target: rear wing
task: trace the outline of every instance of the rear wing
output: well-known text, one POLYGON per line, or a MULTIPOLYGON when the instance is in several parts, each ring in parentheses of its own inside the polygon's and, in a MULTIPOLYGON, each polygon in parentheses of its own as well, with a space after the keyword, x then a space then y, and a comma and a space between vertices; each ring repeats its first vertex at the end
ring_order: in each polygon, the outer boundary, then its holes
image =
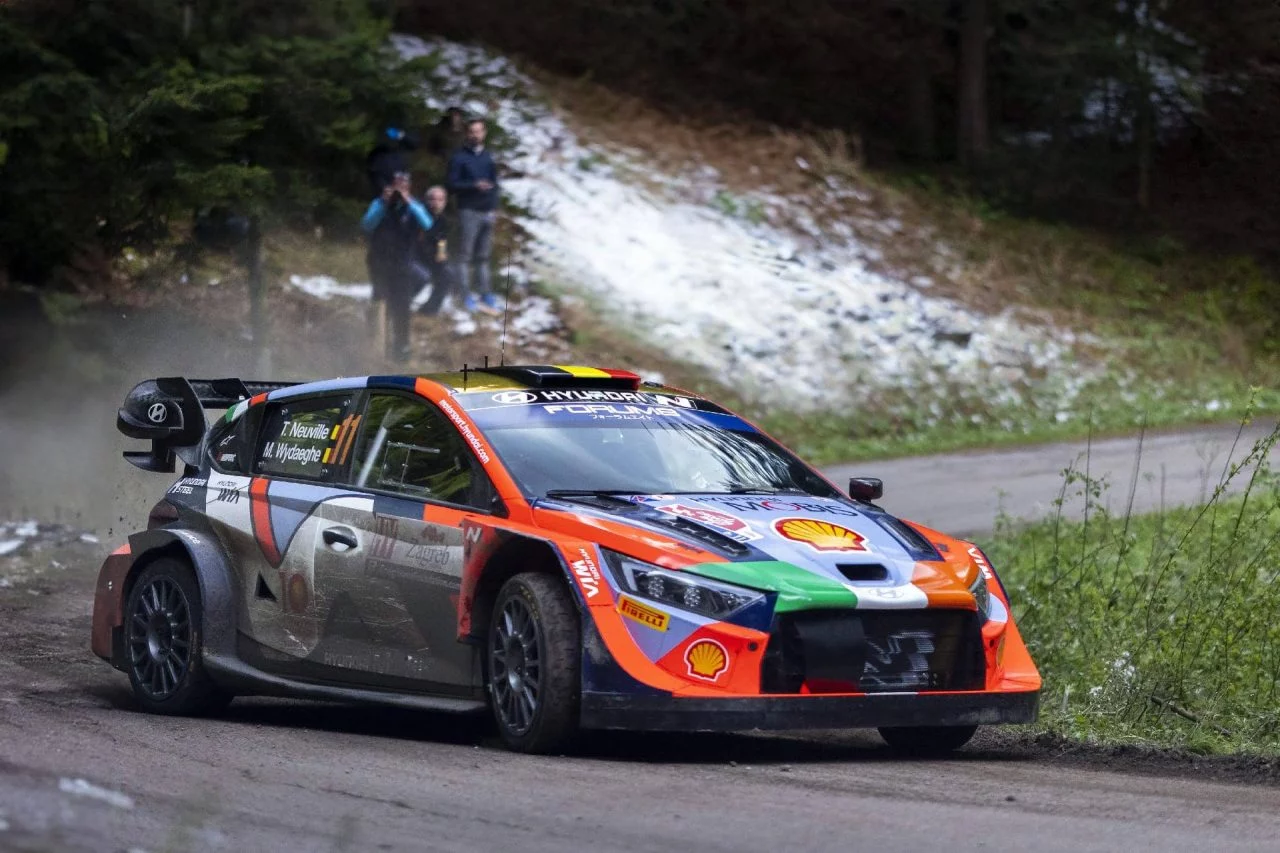
POLYGON ((125 451, 123 457, 142 470, 171 473, 175 471, 175 455, 189 465, 197 466, 200 446, 206 431, 205 409, 226 409, 259 394, 300 384, 295 382, 248 382, 235 378, 203 380, 180 377, 169 377, 142 381, 130 391, 118 412, 117 429, 127 437, 152 441, 150 451, 125 451))

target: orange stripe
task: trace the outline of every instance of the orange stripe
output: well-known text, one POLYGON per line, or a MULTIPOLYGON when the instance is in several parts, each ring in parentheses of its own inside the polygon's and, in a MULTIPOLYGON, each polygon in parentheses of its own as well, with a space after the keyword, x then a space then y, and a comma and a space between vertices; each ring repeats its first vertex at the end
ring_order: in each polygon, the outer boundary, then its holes
POLYGON ((276 543, 270 517, 270 507, 268 501, 268 492, 269 480, 262 478, 254 478, 250 484, 251 518, 254 535, 263 553, 264 557, 272 567, 278 567, 283 560, 276 543))
POLYGON ((265 401, 268 395, 268 392, 264 392, 250 398, 249 402, 249 406, 253 406, 265 401))
POLYGON ((340 452, 338 462, 339 466, 345 464, 348 455, 354 442, 354 438, 357 432, 358 427, 362 417, 360 414, 355 416, 349 416, 350 423, 349 427, 344 424, 342 441, 340 443, 340 452))

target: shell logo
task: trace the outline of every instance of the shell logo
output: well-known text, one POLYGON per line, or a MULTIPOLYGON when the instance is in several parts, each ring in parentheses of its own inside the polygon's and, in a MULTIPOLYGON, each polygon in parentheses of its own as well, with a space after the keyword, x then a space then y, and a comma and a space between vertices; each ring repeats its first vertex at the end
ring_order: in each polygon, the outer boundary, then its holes
POLYGON ((836 552, 867 551, 864 536, 845 527, 830 522, 813 519, 795 518, 778 519, 774 524, 775 530, 786 539, 806 544, 818 551, 836 552))
POLYGON ((726 649, 719 643, 713 640, 702 639, 695 642, 688 647, 685 656, 689 674, 694 677, 714 682, 729 668, 729 658, 726 649))

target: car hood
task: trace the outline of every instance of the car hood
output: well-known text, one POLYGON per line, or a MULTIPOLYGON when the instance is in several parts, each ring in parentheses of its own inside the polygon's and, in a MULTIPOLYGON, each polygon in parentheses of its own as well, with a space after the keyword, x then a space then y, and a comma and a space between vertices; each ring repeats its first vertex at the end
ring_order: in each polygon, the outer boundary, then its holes
POLYGON ((923 606, 923 602, 910 586, 920 560, 937 561, 942 559, 933 546, 916 531, 877 507, 838 499, 804 495, 653 494, 589 503, 613 518, 694 543, 710 551, 723 553, 731 562, 689 567, 695 571, 757 587, 772 588, 784 575, 790 583, 836 585, 855 592, 865 605, 872 599, 886 602, 881 606, 923 606))

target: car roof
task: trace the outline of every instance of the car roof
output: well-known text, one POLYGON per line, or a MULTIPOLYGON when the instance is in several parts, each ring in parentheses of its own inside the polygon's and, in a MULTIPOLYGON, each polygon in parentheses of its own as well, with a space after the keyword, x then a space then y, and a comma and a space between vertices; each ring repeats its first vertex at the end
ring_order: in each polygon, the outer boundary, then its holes
POLYGON ((273 402, 317 393, 361 390, 367 388, 413 388, 420 377, 435 382, 456 394, 462 393, 540 388, 573 389, 607 389, 625 391, 642 390, 700 398, 700 395, 652 382, 643 382, 638 374, 627 371, 578 365, 506 365, 495 367, 484 367, 437 373, 357 376, 301 383, 272 391, 264 397, 273 402))

